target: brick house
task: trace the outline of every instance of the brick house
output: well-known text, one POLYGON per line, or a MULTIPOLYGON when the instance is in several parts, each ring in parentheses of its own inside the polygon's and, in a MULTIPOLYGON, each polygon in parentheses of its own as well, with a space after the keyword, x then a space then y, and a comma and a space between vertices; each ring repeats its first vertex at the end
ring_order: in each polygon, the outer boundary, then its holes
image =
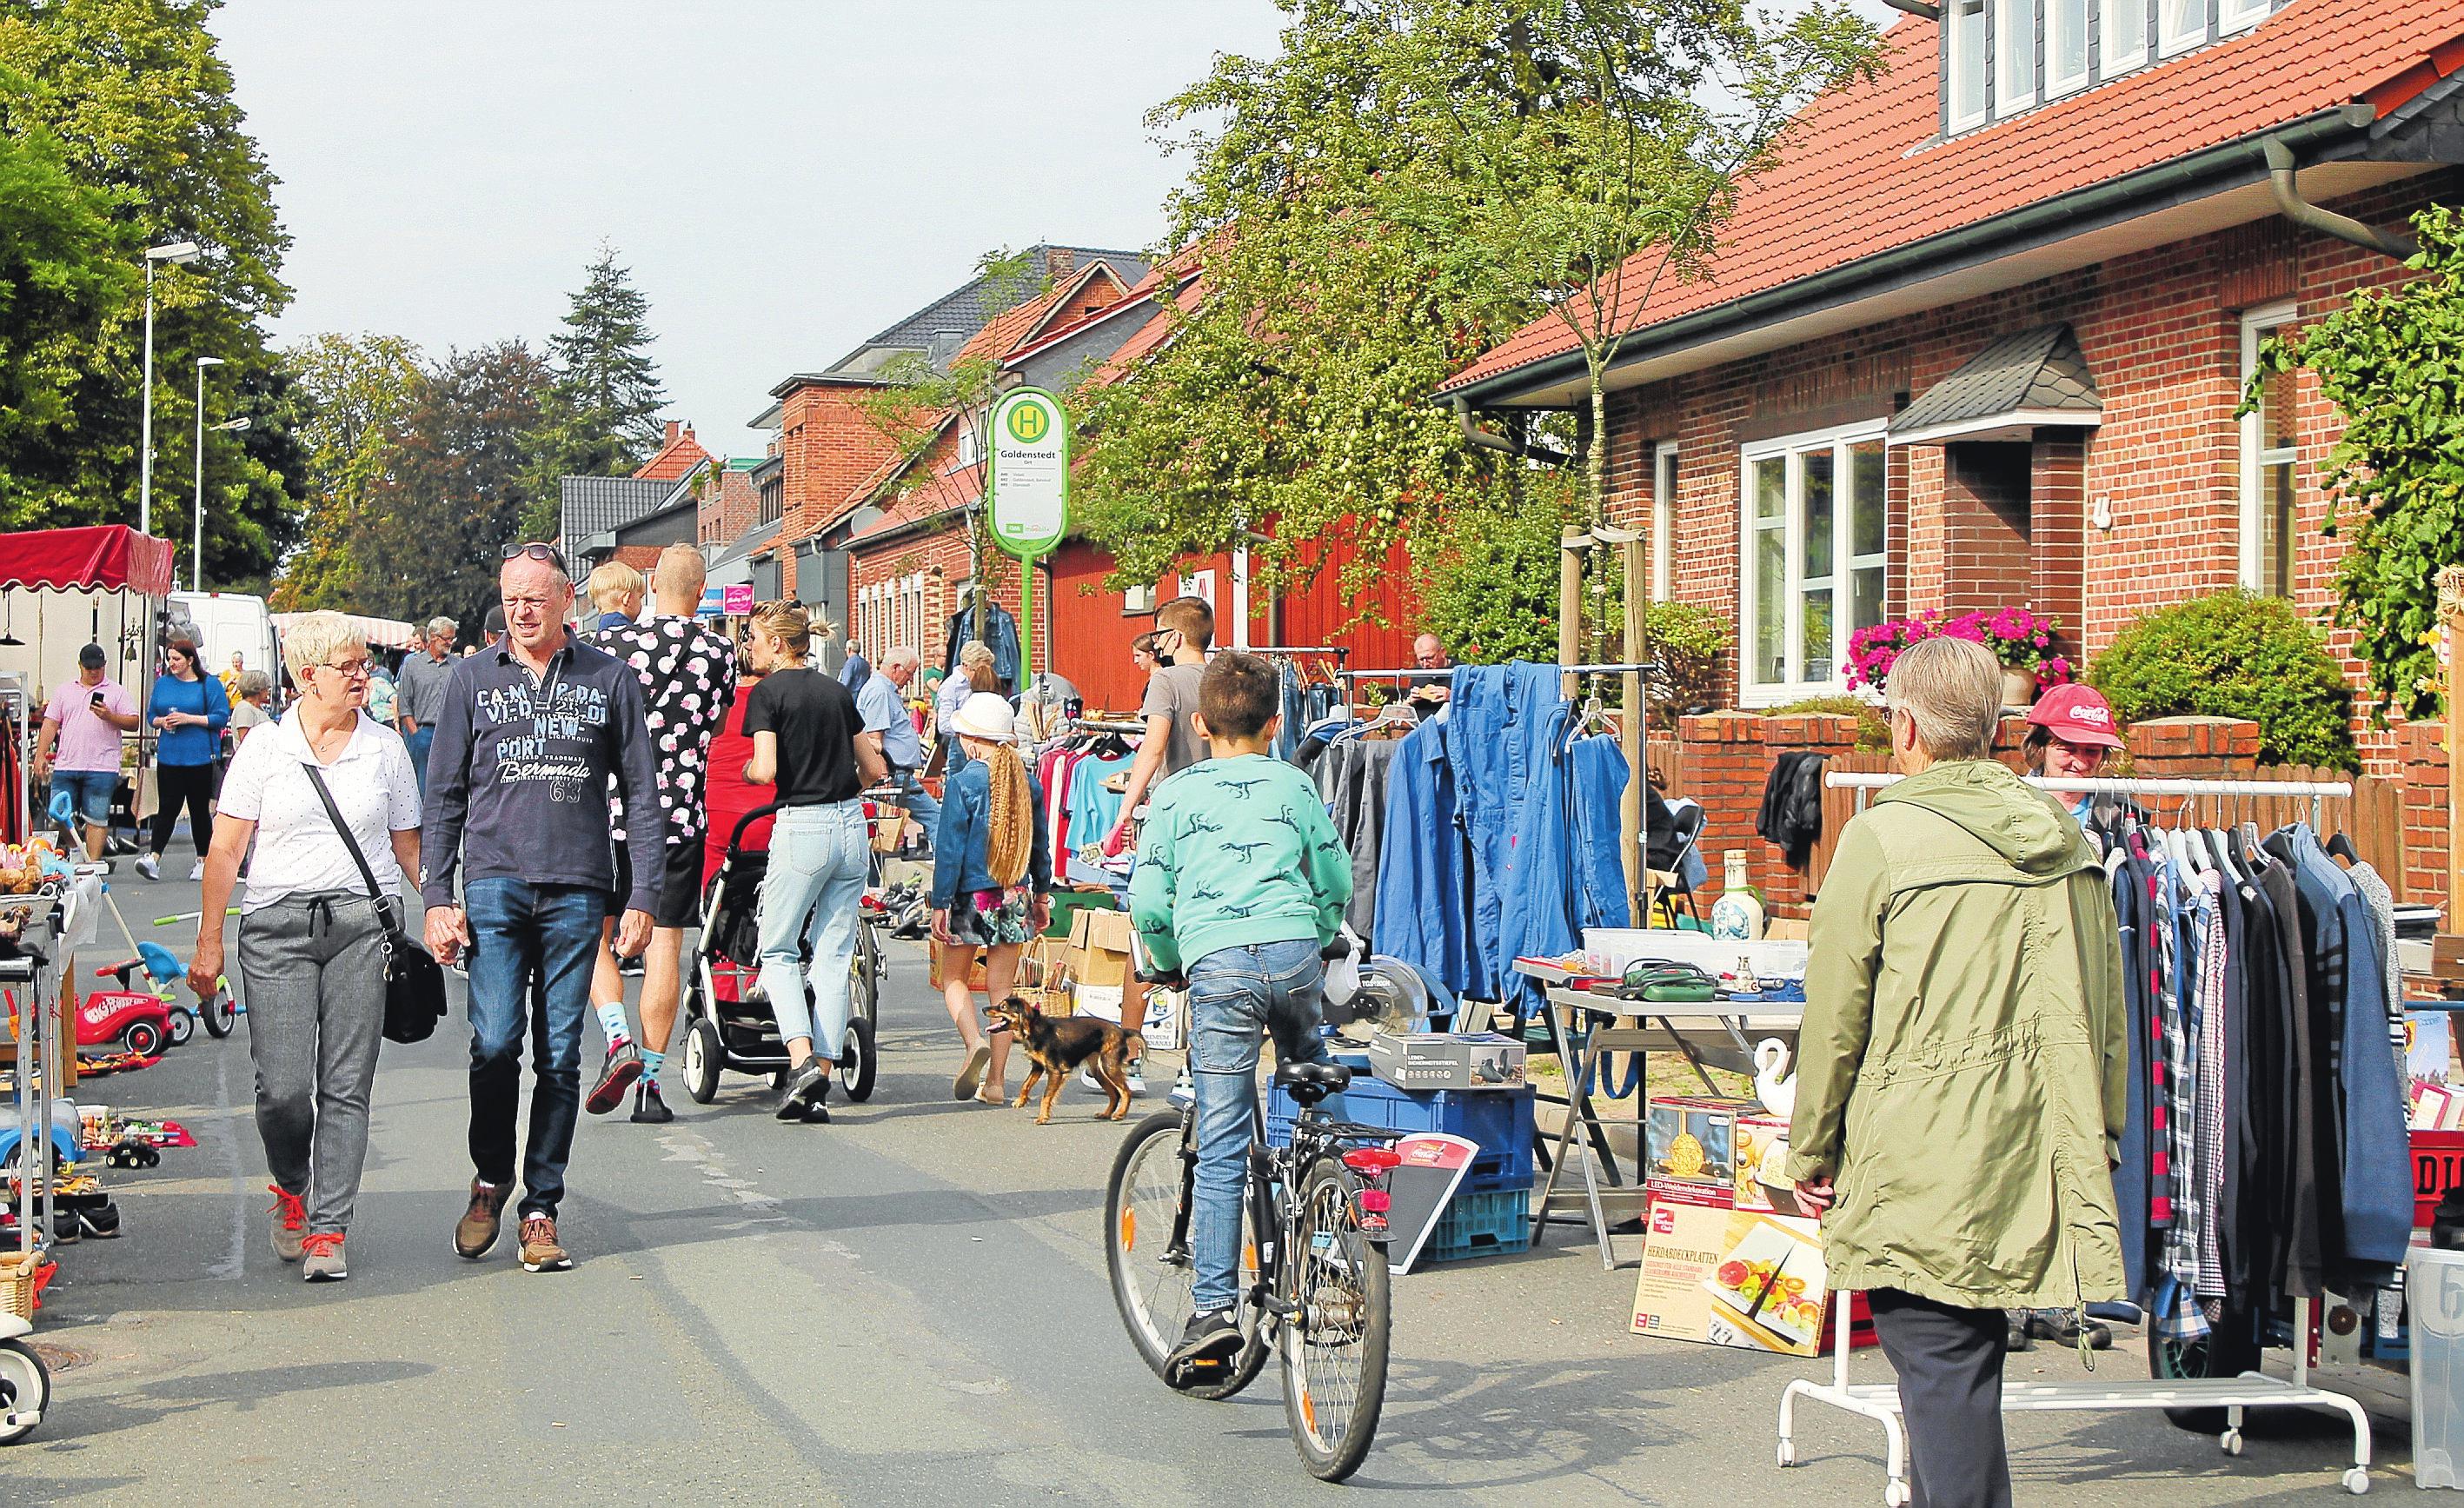
MULTIPOLYGON (((2417 207, 2464 192, 2464 9, 2443 0, 1944 0, 1939 19, 1903 18, 1885 34, 1883 74, 1814 100, 1773 168, 1747 186, 1705 277, 1668 280, 1618 312, 1629 337, 1608 379, 1612 516, 1650 528, 1653 593, 1712 607, 1738 625, 1727 699, 1752 709, 1843 688, 1845 643, 1855 628, 1922 610, 2024 606, 2056 614, 2087 654, 2148 608, 2237 586, 2289 597, 2314 620, 2329 609, 2337 543, 2324 536, 2317 467, 2335 439, 2335 415, 2306 372, 2271 382, 2256 413, 2234 414, 2261 340, 2405 272, 2381 247, 2417 207)), ((1528 328, 1447 383, 1443 394, 1473 410, 1568 410, 1586 401, 1580 354, 1546 321, 1528 328)), ((2408 732, 2357 728, 2369 769, 2391 774, 2407 761, 2408 732)))

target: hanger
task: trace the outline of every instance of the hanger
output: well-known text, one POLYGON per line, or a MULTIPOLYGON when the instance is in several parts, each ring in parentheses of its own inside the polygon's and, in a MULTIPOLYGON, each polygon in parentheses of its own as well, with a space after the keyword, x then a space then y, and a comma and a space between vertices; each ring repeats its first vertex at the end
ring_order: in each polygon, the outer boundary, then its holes
POLYGON ((2216 829, 2209 829, 2202 834, 2215 861, 2217 869, 2232 883, 2237 885, 2244 882, 2244 877, 2233 861, 2226 832, 2216 829))
POLYGON ((1381 739, 1397 737, 1419 725, 1419 719, 1407 699, 1399 698, 1382 706, 1375 717, 1360 727, 1354 737, 1361 739, 1381 739))
POLYGON ((2332 856, 2341 857, 2348 868, 2361 862, 2360 855, 2346 833, 2340 831, 2330 835, 2324 842, 2325 851, 2332 856))

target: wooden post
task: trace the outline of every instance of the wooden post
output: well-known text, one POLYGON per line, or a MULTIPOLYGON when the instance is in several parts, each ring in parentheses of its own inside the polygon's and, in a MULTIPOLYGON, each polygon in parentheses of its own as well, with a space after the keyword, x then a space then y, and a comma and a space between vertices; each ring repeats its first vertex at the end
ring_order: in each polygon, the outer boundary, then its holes
MULTIPOLYGON (((1640 674, 1630 673, 1622 676, 1624 714, 1620 730, 1630 776, 1621 804, 1621 847, 1629 897, 1638 924, 1647 924, 1651 897, 1643 819, 1643 796, 1647 780, 1648 713, 1646 685, 1640 674)), ((1635 538, 1621 544, 1624 613, 1623 660, 1639 664, 1646 659, 1648 588, 1645 539, 1635 538)))

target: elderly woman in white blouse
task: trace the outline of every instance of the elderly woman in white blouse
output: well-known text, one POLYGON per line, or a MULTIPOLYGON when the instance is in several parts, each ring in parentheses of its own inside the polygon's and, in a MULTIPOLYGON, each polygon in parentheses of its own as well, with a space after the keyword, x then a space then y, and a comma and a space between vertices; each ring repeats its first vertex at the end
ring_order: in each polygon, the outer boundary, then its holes
POLYGON ((415 776, 400 736, 365 713, 371 660, 364 639, 341 613, 313 612, 287 634, 283 655, 299 693, 280 721, 262 726, 239 747, 225 779, 204 881, 203 913, 189 981, 203 994, 224 971, 223 918, 243 858, 259 836, 242 907, 238 957, 256 1078, 256 1120, 273 1178, 272 1244, 278 1259, 300 1262, 308 1281, 346 1278, 344 1241, 365 1158, 370 1097, 385 1010, 384 919, 352 852, 355 844, 388 908, 400 908, 404 876, 418 874, 421 808, 415 776), (319 778, 350 832, 346 842, 318 787, 319 778))

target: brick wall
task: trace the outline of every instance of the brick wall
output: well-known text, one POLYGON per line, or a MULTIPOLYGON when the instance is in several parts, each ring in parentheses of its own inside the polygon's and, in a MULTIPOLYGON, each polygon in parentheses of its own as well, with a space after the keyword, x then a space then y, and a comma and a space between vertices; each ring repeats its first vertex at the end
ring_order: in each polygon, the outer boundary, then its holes
MULTIPOLYGON (((2411 900, 2444 904, 2448 899, 2448 843, 2450 829, 2450 757, 2438 725, 2407 724, 2395 730, 2395 749, 2404 780, 2403 806, 2406 861, 2402 895, 2411 900)), ((2447 930, 2458 930, 2457 919, 2449 917, 2447 930)))
POLYGON ((696 539, 705 545, 722 545, 735 540, 754 526, 759 515, 759 494, 748 472, 727 467, 717 472, 715 483, 705 490, 696 506, 696 539))
POLYGON ((1678 745, 1654 744, 1657 767, 1671 794, 1689 796, 1705 808, 1705 823, 1698 845, 1709 872, 1709 886, 1697 897, 1705 909, 1722 891, 1726 852, 1743 850, 1751 882, 1761 890, 1768 916, 1804 916, 1809 898, 1807 869, 1790 866, 1783 852, 1756 834, 1755 824, 1772 765, 1780 754, 1804 750, 1843 755, 1854 749, 1858 729, 1855 718, 1823 714, 1766 718, 1751 713, 1730 712, 1681 719, 1678 745))
POLYGON ((1979 443, 1944 446, 1944 478, 1940 496, 1944 558, 1939 606, 1954 613, 1994 610, 2009 604, 2014 585, 2032 579, 2031 447, 2023 444, 1979 443))
POLYGON ((847 382, 810 383, 791 390, 782 401, 780 431, 783 487, 781 525, 778 540, 782 566, 782 590, 792 596, 803 596, 793 576, 798 565, 791 544, 823 529, 845 512, 854 493, 891 457, 895 449, 856 405, 868 385, 847 382))

